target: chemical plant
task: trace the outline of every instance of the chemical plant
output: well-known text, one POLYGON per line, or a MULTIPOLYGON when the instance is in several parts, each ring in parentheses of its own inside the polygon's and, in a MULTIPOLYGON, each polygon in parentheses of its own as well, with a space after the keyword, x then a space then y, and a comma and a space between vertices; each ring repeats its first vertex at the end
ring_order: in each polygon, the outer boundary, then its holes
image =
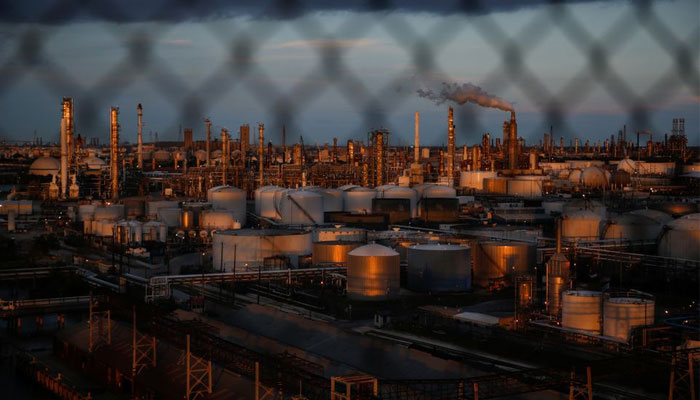
POLYGON ((670 132, 628 132, 625 126, 604 141, 557 137, 552 129, 536 143, 527 143, 519 136, 515 110, 505 108, 501 134, 479 132, 477 143, 458 143, 452 107, 445 107, 445 125, 422 127, 416 111, 413 147, 393 144, 390 130, 376 128, 357 140, 311 147, 283 132, 281 143, 272 143, 263 124, 213 132, 214 120, 184 129, 182 142, 143 141, 148 107, 140 105, 109 109, 109 140, 104 144, 80 135, 72 98, 65 97, 55 115, 61 143, 1 144, 0 233, 3 259, 0 283, 3 375, 23 384, 21 398, 100 399, 485 399, 489 398, 568 399, 698 399, 700 356, 699 310, 700 230, 698 149, 688 146, 683 117, 669 121, 670 132), (120 140, 122 118, 138 121, 137 144, 120 140), (447 147, 421 147, 420 132, 446 138, 447 147))

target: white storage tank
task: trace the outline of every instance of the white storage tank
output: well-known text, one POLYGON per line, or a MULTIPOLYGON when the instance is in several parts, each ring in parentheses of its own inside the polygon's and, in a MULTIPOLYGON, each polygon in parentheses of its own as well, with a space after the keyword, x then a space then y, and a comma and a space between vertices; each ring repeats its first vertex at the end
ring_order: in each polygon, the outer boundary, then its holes
POLYGON ((312 187, 305 187, 300 190, 314 192, 319 194, 322 196, 323 204, 323 212, 338 212, 343 211, 343 191, 339 189, 328 188, 312 187))
POLYGON ((592 166, 584 169, 581 173, 581 178, 580 176, 581 183, 584 187, 593 188, 603 188, 609 186, 610 178, 611 174, 607 171, 600 167, 596 166, 592 166))
POLYGON ((323 197, 319 194, 311 191, 295 190, 278 192, 277 208, 279 211, 281 223, 291 225, 317 225, 322 224, 324 220, 323 201, 323 197))
POLYGON ((484 191, 488 193, 497 194, 507 194, 507 187, 508 179, 501 177, 495 177, 491 178, 484 178, 484 191))
POLYGON ((376 192, 372 189, 361 187, 353 187, 343 192, 343 197, 344 211, 356 213, 370 213, 372 209, 372 201, 376 196, 376 192))
POLYGON ((479 190, 484 190, 484 179, 489 178, 497 178, 497 171, 461 171, 460 174, 459 187, 464 188, 479 190))
POLYGON ((422 198, 456 198, 456 190, 452 187, 441 185, 432 185, 424 188, 422 194, 422 198))
POLYGON ((108 205, 95 207, 94 220, 105 220, 116 221, 125 218, 125 210, 124 205, 120 204, 112 204, 108 205))
POLYGON ((611 219, 605 226, 603 234, 603 239, 628 240, 656 240, 660 234, 662 229, 662 224, 653 219, 640 214, 627 213, 611 219))
POLYGON ((211 231, 212 230, 221 230, 234 229, 236 221, 233 213, 229 211, 215 210, 208 210, 202 212, 200 216, 200 227, 205 230, 211 231))
POLYGON ((604 219, 600 214, 587 210, 582 210, 564 216, 562 220, 562 238, 566 240, 575 241, 589 241, 598 240, 601 236, 602 231, 604 224, 604 219))
POLYGON ((297 268, 299 264, 299 257, 310 255, 312 251, 311 232, 302 230, 280 229, 264 229, 260 230, 250 229, 243 229, 239 230, 230 230, 213 232, 212 241, 213 268, 218 271, 222 265, 225 271, 232 271, 234 264, 234 253, 235 251, 236 267, 257 267, 263 265, 265 258, 282 256, 288 257, 292 267, 297 268), (223 248, 223 260, 221 257, 223 248))
POLYGON ((571 183, 576 185, 581 183, 582 171, 579 169, 572 169, 569 174, 567 178, 567 180, 571 183))
POLYGON ((426 292, 461 292, 471 289, 471 247, 451 244, 419 244, 407 248, 408 269, 407 280, 407 286, 410 290, 426 292))
POLYGON ((92 232, 95 236, 106 237, 112 237, 114 230, 114 221, 110 220, 100 220, 98 221, 92 221, 92 232))
POLYGON ((641 209, 635 210, 629 212, 628 214, 633 215, 641 215, 651 219, 662 225, 663 225, 673 220, 673 217, 666 213, 665 212, 651 209, 641 209))
POLYGON ((663 228, 664 232, 659 243, 658 252, 659 256, 681 259, 700 261, 700 213, 686 215, 668 223, 663 228))
POLYGON ((562 295, 562 326, 565 328, 574 329, 588 334, 599 335, 602 331, 602 293, 597 291, 571 290, 566 290, 562 295))
POLYGON ((587 199, 579 198, 570 201, 563 206, 563 214, 571 214, 578 211, 585 210, 591 211, 601 215, 603 217, 605 217, 607 212, 605 205, 595 200, 591 200, 587 199))
POLYGON ((207 196, 208 202, 211 203, 214 210, 225 210, 231 212, 236 220, 242 224, 240 225, 245 225, 246 221, 246 192, 240 189, 230 186, 219 186, 208 189, 207 196))
POLYGON ((367 242, 367 230, 360 228, 345 227, 339 226, 335 226, 333 227, 322 227, 318 228, 313 231, 313 238, 314 242, 333 241, 367 242))
POLYGON ((377 193, 377 198, 396 199, 409 199, 411 218, 418 218, 418 209, 417 205, 418 199, 418 194, 414 189, 406 187, 402 187, 393 185, 385 185, 376 189, 377 193))
POLYGON ((279 217, 275 204, 275 195, 277 191, 285 190, 277 186, 264 186, 255 190, 254 194, 255 204, 255 213, 260 216, 273 219, 278 219, 279 217))
POLYGON ((378 244, 370 244, 356 248, 348 253, 347 274, 347 297, 354 300, 366 300, 371 301, 391 299, 397 296, 400 289, 400 271, 399 267, 400 257, 398 253, 392 249, 378 244))
POLYGON ((180 224, 181 208, 158 208, 158 220, 165 223, 169 228, 178 227, 180 224))
POLYGON ((507 181, 507 195, 529 198, 541 198, 544 191, 544 186, 547 180, 547 178, 543 176, 531 176, 518 176, 507 181))
POLYGON ((121 221, 113 225, 116 230, 115 238, 118 243, 127 244, 134 244, 141 243, 143 230, 142 225, 140 222, 133 220, 127 221, 121 221))
POLYGON ((143 224, 142 231, 142 241, 153 241, 166 242, 167 238, 167 225, 161 222, 157 221, 150 221, 143 224))
POLYGON ((637 297, 611 297, 605 299, 603 307, 603 335, 615 338, 628 343, 633 328, 640 326, 652 325, 654 322, 655 303, 653 299, 637 297))

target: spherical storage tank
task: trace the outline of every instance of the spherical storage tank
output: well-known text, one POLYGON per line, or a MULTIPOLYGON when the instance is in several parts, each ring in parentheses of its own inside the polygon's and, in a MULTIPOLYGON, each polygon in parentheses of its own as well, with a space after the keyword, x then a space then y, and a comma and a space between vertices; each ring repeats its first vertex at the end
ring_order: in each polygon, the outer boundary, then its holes
POLYGON ((658 250, 658 255, 666 257, 700 261, 700 214, 689 214, 666 224, 663 229, 664 231, 660 240, 658 250))
POLYGON ((536 246, 530 243, 510 241, 487 241, 478 243, 475 247, 474 251, 473 284, 483 287, 489 287, 489 280, 500 280, 515 274, 522 274, 530 272, 536 263, 536 246))
POLYGON ((281 224, 308 225, 315 225, 322 224, 324 220, 323 203, 323 197, 319 194, 311 191, 295 190, 278 192, 279 197, 277 201, 281 224))
POLYGON ((587 210, 582 210, 564 216, 562 220, 562 238, 566 240, 579 241, 585 241, 598 240, 600 237, 604 222, 603 218, 600 214, 587 210))
POLYGON ((361 187, 351 187, 343 192, 343 203, 344 211, 356 213, 367 213, 372 211, 372 201, 376 196, 376 192, 372 189, 361 187))
POLYGON ((603 236, 604 239, 628 240, 656 240, 662 229, 662 224, 655 220, 645 215, 626 213, 610 220, 605 226, 603 236))
POLYGON ((246 221, 246 192, 240 189, 230 186, 220 186, 212 188, 207 191, 207 200, 211 203, 214 210, 223 210, 228 211, 232 214, 234 219, 238 221, 241 225, 245 225, 246 221))
POLYGON ((29 171, 31 175, 45 176, 58 175, 60 168, 60 162, 56 159, 48 156, 44 156, 37 159, 31 164, 29 171))
POLYGON ((471 251, 470 247, 450 244, 446 245, 430 244, 420 244, 409 247, 407 251, 408 264, 407 287, 411 290, 427 292, 459 292, 469 290, 471 286, 471 251))
POLYGON ((572 169, 567 178, 568 181, 573 184, 579 184, 581 180, 582 172, 580 169, 572 169))
POLYGON ((584 169, 581 173, 581 183, 584 187, 593 188, 601 188, 609 186, 610 177, 610 173, 607 171, 597 166, 592 166, 584 169))
POLYGON ((615 338, 627 342, 634 327, 641 326, 650 325, 654 323, 654 314, 655 302, 651 299, 632 297, 611 297, 604 300, 603 309, 603 335, 615 338))
POLYGON ((597 335, 601 333, 602 327, 602 293, 595 291, 567 290, 562 295, 562 327, 567 328, 574 329, 582 332, 597 335))
POLYGON ((329 263, 334 264, 347 264, 347 254, 354 249, 363 245, 364 243, 360 242, 342 241, 324 241, 322 242, 314 242, 312 248, 312 262, 314 265, 327 264, 329 263))
POLYGON ((235 257, 236 267, 254 266, 262 266, 266 258, 275 257, 288 257, 292 267, 299 267, 299 256, 306 256, 312 253, 311 233, 309 231, 285 229, 242 229, 240 230, 228 230, 215 232, 212 236, 212 244, 213 266, 217 270, 223 266, 225 271, 232 271, 235 257))
POLYGON ((347 272, 347 297, 354 300, 384 300, 396 297, 400 288, 399 254, 390 248, 376 244, 370 244, 356 248, 348 253, 347 272))

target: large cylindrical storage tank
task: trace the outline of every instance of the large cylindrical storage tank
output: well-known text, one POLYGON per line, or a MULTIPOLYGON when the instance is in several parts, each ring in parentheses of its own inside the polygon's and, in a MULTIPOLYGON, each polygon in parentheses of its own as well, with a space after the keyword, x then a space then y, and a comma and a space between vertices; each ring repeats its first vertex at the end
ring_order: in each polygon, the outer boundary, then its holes
POLYGON ((354 249, 363 245, 364 243, 360 242, 342 241, 325 241, 321 242, 314 242, 312 248, 312 262, 314 265, 327 264, 347 264, 347 254, 354 249))
POLYGON ((205 230, 222 230, 233 229, 235 226, 236 220, 233 213, 229 211, 222 211, 208 210, 201 213, 200 227, 205 230))
POLYGON ((165 242, 167 239, 167 225, 161 222, 157 221, 150 221, 143 224, 142 229, 142 241, 154 241, 165 242))
POLYGON ((339 212, 343 211, 343 191, 339 189, 327 188, 322 188, 313 186, 315 187, 306 187, 300 188, 301 190, 313 192, 317 193, 322 196, 323 202, 323 212, 339 212))
POLYGON ((589 210, 582 210, 566 215, 562 219, 562 238, 566 240, 577 241, 588 241, 597 240, 600 238, 604 222, 603 218, 601 215, 589 210))
POLYGON ((313 239, 315 242, 332 241, 340 241, 363 242, 367 242, 367 232, 365 229, 348 227, 337 226, 335 227, 322 227, 318 228, 313 231, 313 239))
POLYGON ((606 206, 599 202, 594 200, 582 199, 576 199, 566 203, 563 207, 563 214, 571 214, 577 211, 587 210, 599 214, 603 217, 605 217, 607 212, 606 206))
POLYGON ((695 213, 683 216, 666 224, 663 229, 663 233, 658 248, 658 255, 667 257, 690 260, 700 261, 700 225, 700 214, 695 213))
POLYGON ((223 210, 231 212, 235 220, 237 220, 241 225, 245 225, 246 221, 246 191, 230 186, 218 186, 208 190, 207 194, 208 202, 212 204, 212 209, 217 210, 223 210))
POLYGON ((474 251, 473 280, 473 284, 482 287, 488 287, 491 281, 496 281, 506 279, 516 274, 525 274, 531 272, 536 264, 536 246, 530 243, 510 241, 487 241, 476 244, 474 251))
POLYGON ((500 177, 495 177, 493 178, 485 178, 483 182, 483 190, 488 193, 497 194, 507 194, 507 179, 500 177))
POLYGON ((497 178, 497 171, 461 171, 460 174, 459 186, 462 188, 474 189, 477 190, 484 190, 484 180, 488 178, 497 178))
POLYGON ((385 185, 381 190, 377 187, 377 198, 392 199, 408 199, 410 204, 411 219, 418 217, 418 210, 417 206, 418 196, 417 192, 412 188, 389 185, 385 185))
POLYGON ((347 274, 347 297, 354 300, 384 300, 397 297, 400 287, 400 281, 399 254, 390 248, 376 244, 369 244, 357 248, 348 253, 347 274))
POLYGON ((461 292, 471 289, 471 247, 449 244, 445 245, 433 244, 420 244, 412 246, 407 249, 408 268, 407 281, 407 286, 410 290, 426 292, 461 292))
POLYGON ((456 191, 453 187, 441 185, 432 185, 424 188, 422 194, 421 198, 456 198, 456 191))
POLYGON ((95 207, 94 220, 107 220, 114 221, 119 220, 125 218, 125 210, 124 205, 120 204, 113 204, 109 205, 95 207))
POLYGON ((585 333, 597 335, 601 334, 602 330, 602 293, 595 291, 573 290, 568 290, 562 293, 562 327, 577 330, 585 333))
POLYGON ((652 208, 666 213, 674 217, 678 217, 699 212, 698 211, 698 206, 694 203, 685 202, 687 203, 666 203, 654 205, 653 204, 652 208))
POLYGON ((322 224, 324 220, 323 203, 323 198, 320 194, 310 191, 294 190, 283 192, 279 192, 281 195, 278 200, 278 208, 280 215, 280 221, 283 224, 296 225, 317 225, 322 224))
POLYGON ((536 176, 521 176, 508 180, 507 191, 509 195, 514 196, 532 198, 541 197, 544 190, 545 181, 548 180, 543 176, 536 176))
POLYGON ((299 256, 306 256, 312 253, 311 233, 309 231, 285 229, 243 229, 239 230, 216 231, 212 236, 213 269, 218 270, 223 266, 225 271, 232 271, 234 264, 234 254, 237 268, 258 267, 263 265, 266 258, 283 256, 288 257, 292 267, 299 267, 299 256), (221 257, 223 251, 223 260, 221 257))
POLYGON ((376 192, 372 189, 360 187, 353 187, 343 192, 343 203, 344 211, 356 213, 370 213, 372 209, 372 199, 376 197, 376 192))
POLYGON ((170 228, 174 227, 178 227, 180 225, 181 213, 181 208, 158 208, 158 220, 165 223, 170 228))
MULTIPOLYGON (((277 186, 264 186, 257 188, 254 192, 255 215, 265 216, 262 213, 263 205, 263 198, 266 198, 269 203, 268 207, 274 208, 274 191, 282 189, 277 186)), ((275 218, 273 217, 267 216, 269 218, 275 218)))
POLYGON ((612 297, 605 299, 603 307, 603 335, 619 339, 626 342, 629 341, 631 332, 634 327, 641 326, 650 325, 654 323, 655 302, 651 299, 632 297, 612 297))

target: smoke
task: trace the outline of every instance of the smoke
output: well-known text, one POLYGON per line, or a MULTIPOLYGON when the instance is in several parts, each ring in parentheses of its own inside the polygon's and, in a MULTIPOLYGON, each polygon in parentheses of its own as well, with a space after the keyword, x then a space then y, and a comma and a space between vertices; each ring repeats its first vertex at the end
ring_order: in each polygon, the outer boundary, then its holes
POLYGON ((418 96, 434 101, 437 105, 441 105, 447 101, 451 101, 456 103, 462 105, 468 102, 477 104, 484 107, 495 108, 505 111, 513 111, 513 106, 507 101, 501 98, 488 93, 478 86, 468 83, 461 84, 455 83, 448 83, 442 82, 442 88, 438 93, 430 89, 417 89, 418 96))

